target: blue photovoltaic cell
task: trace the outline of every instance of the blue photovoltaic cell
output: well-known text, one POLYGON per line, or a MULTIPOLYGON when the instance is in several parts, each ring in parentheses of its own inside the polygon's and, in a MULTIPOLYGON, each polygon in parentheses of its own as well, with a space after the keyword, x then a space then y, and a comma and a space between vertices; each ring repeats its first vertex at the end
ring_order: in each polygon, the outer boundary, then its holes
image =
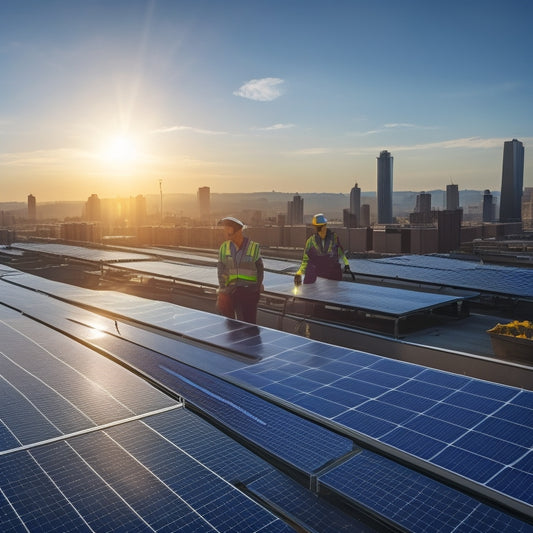
POLYGON ((246 488, 261 499, 267 501, 275 508, 282 509, 307 530, 316 531, 375 533, 375 528, 367 526, 361 521, 349 516, 327 502, 317 498, 315 494, 304 488, 294 481, 283 476, 277 472, 272 472, 248 484, 246 488))
POLYGON ((457 473, 467 478, 478 482, 484 484, 494 476, 501 470, 503 465, 478 454, 467 451, 454 446, 448 446, 441 452, 432 458, 431 462, 446 469, 457 473))
POLYGON ((0 456, 0 486, 4 497, 8 499, 20 519, 29 531, 91 531, 84 521, 79 515, 71 504, 66 500, 53 483, 26 451, 0 456))
POLYGON ((458 260, 443 257, 411 255, 369 260, 359 259, 350 261, 350 268, 354 273, 382 278, 390 278, 435 284, 441 286, 447 286, 467 289, 500 293, 511 296, 533 297, 533 270, 526 268, 481 264, 477 262, 458 260))
POLYGON ((498 533, 504 531, 508 532, 527 531, 532 528, 522 522, 488 507, 474 499, 449 487, 439 485, 437 481, 423 476, 387 459, 366 451, 363 451, 342 464, 319 476, 319 486, 333 491, 357 504, 363 505, 388 518, 392 522, 411 531, 436 532, 471 531, 468 525, 476 524, 478 528, 482 522, 484 529, 478 531, 498 533), (492 521, 484 520, 483 516, 490 516, 492 521), (476 523, 471 517, 476 516, 476 523))
POLYGON ((244 483, 270 471, 271 467, 256 455, 240 445, 223 433, 216 430, 201 418, 184 409, 180 409, 148 417, 142 421, 146 426, 152 429, 179 448, 199 461, 208 468, 232 483, 238 481, 244 483))

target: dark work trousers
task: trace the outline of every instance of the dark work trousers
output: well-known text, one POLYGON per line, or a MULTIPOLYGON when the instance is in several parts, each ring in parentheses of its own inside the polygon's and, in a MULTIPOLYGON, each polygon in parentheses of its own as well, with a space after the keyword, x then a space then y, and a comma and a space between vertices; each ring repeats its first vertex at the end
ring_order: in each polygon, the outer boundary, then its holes
POLYGON ((328 256, 315 256, 310 257, 306 270, 303 283, 308 284, 314 283, 318 277, 334 280, 342 280, 342 269, 340 264, 337 259, 334 259, 328 256))
POLYGON ((255 324, 257 320, 257 310, 260 294, 256 286, 238 286, 228 293, 224 293, 223 298, 219 295, 219 301, 217 306, 220 313, 229 318, 233 318, 250 323, 255 324), (220 301, 222 298, 224 302, 220 301))

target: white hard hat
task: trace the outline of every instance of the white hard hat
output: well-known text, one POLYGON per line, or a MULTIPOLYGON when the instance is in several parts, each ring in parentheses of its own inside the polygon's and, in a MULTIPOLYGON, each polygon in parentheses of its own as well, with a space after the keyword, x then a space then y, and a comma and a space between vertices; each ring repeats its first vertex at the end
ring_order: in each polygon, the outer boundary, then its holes
POLYGON ((228 217, 224 217, 218 221, 217 225, 221 226, 225 225, 229 225, 237 228, 238 229, 243 229, 245 225, 243 222, 236 218, 231 216, 226 216, 228 217))

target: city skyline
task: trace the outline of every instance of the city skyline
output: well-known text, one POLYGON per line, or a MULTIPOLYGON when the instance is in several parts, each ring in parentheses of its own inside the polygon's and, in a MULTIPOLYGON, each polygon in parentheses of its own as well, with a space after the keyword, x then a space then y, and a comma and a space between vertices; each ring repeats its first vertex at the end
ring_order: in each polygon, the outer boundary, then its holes
POLYGON ((376 191, 376 158, 386 149, 394 159, 394 190, 442 189, 451 181, 466 189, 500 191, 503 143, 515 138, 524 143, 524 188, 533 186, 532 73, 529 67, 533 38, 528 26, 533 5, 522 1, 449 2, 443 7, 416 0, 402 3, 388 1, 375 5, 356 0, 328 3, 313 1, 278 2, 187 2, 127 0, 81 2, 24 0, 0 5, 0 168, 2 183, 1 201, 23 201, 32 193, 40 202, 84 199, 95 193, 105 197, 151 194, 194 193, 205 185, 214 193, 276 191, 297 193, 346 192, 357 182, 362 192, 376 191))

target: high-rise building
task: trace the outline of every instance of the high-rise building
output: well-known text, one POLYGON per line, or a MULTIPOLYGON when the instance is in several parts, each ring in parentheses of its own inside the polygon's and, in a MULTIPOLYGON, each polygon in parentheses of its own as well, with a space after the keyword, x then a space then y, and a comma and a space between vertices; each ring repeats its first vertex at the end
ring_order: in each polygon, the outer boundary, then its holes
POLYGON ((523 184, 524 156, 524 148, 522 143, 516 139, 504 142, 500 204, 500 209, 499 218, 500 222, 521 222, 521 203, 523 184))
MULTIPOLYGON (((350 194, 350 207, 349 211, 351 216, 355 217, 355 226, 352 227, 357 227, 361 226, 361 189, 359 188, 357 183, 355 183, 355 186, 351 189, 350 194)), ((350 217, 351 221, 354 218, 350 217)))
POLYGON ((209 223, 210 215, 210 187, 205 186, 199 188, 197 194, 199 210, 200 215, 200 219, 202 222, 209 223))
POLYGON ((303 224, 304 205, 304 201, 302 197, 297 194, 293 198, 293 200, 287 203, 287 225, 298 225, 303 224))
POLYGON ((427 193, 423 191, 417 195, 416 200, 415 213, 431 213, 431 193, 427 193))
POLYGON ((486 189, 483 194, 482 215, 482 222, 493 222, 495 217, 494 216, 494 201, 493 196, 490 191, 491 190, 486 189))
POLYGON ((30 194, 27 198, 28 206, 28 219, 32 221, 36 221, 36 199, 34 195, 30 194))
POLYGON ((88 199, 85 205, 85 219, 89 221, 100 221, 102 218, 101 200, 99 198, 97 194, 92 194, 88 199))
POLYGON ((393 183, 393 158, 387 150, 382 150, 377 160, 377 218, 378 224, 390 224, 393 222, 392 209, 393 183))
POLYGON ((454 184, 446 185, 446 210, 455 210, 459 209, 459 196, 458 185, 454 184))
POLYGON ((431 210, 431 193, 427 193, 423 191, 416 196, 416 203, 415 208, 413 213, 410 213, 409 220, 411 224, 429 224, 433 223, 433 214, 431 210))

